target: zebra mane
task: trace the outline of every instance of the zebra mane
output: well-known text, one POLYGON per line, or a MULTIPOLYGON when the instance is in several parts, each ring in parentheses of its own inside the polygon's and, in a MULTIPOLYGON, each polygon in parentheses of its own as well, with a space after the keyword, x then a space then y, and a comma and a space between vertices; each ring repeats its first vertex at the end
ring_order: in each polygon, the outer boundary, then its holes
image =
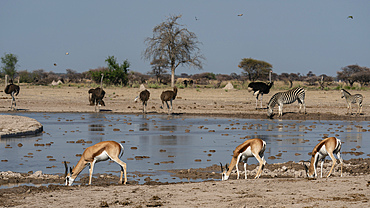
POLYGON ((268 107, 275 108, 273 107, 277 104, 277 100, 276 100, 279 93, 280 95, 280 92, 275 94, 271 97, 271 98, 268 104, 268 107))
POLYGON ((351 95, 349 92, 344 89, 341 89, 342 91, 350 95, 351 95))

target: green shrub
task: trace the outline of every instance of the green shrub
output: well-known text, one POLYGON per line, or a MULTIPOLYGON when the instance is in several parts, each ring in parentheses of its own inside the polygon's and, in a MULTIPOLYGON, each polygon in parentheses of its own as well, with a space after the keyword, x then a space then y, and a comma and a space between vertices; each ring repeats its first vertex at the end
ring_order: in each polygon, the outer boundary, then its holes
POLYGON ((102 74, 104 75, 103 83, 117 85, 121 84, 122 85, 126 86, 128 82, 128 73, 130 64, 126 59, 121 65, 117 63, 116 58, 113 56, 108 56, 108 58, 104 61, 108 64, 108 68, 104 68, 101 70, 90 70, 89 72, 91 76, 91 77, 96 83, 100 83, 102 74))

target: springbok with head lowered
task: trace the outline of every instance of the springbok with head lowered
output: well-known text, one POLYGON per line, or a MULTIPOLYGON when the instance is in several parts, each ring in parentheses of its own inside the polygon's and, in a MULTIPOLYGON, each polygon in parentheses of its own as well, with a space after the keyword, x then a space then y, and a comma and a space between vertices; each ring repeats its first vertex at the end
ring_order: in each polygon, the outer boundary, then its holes
POLYGON ((341 164, 341 176, 342 178, 343 161, 340 155, 341 145, 341 141, 335 137, 330 137, 323 140, 316 145, 313 150, 311 154, 312 155, 311 160, 310 167, 308 168, 305 164, 306 172, 307 170, 307 175, 309 178, 313 178, 317 177, 317 166, 319 161, 321 161, 321 177, 322 179, 323 171, 323 165, 325 158, 329 155, 333 162, 333 164, 327 176, 326 177, 330 176, 333 170, 336 163, 336 158, 335 160, 334 154, 336 154, 341 164))
POLYGON ((300 105, 299 109, 299 113, 301 112, 302 104, 304 108, 304 113, 306 113, 305 98, 305 90, 302 88, 299 87, 292 89, 285 92, 279 92, 273 95, 270 100, 268 104, 268 111, 267 113, 270 118, 273 116, 273 109, 277 103, 279 110, 279 116, 280 118, 283 114, 283 105, 285 104, 289 104, 293 103, 297 100, 300 105))
POLYGON ((110 159, 117 163, 121 166, 120 182, 122 185, 122 181, 123 173, 125 178, 123 184, 126 184, 127 178, 126 163, 122 162, 119 158, 123 155, 124 148, 121 144, 114 141, 103 141, 87 148, 86 148, 77 164, 74 168, 70 168, 70 173, 67 174, 68 170, 67 165, 65 161, 66 174, 65 179, 66 177, 65 185, 71 186, 74 181, 84 168, 88 165, 90 166, 89 175, 89 185, 91 185, 93 170, 95 163, 102 161, 106 161, 106 160, 110 159))
POLYGON ((247 161, 249 157, 254 157, 258 160, 259 164, 259 168, 255 177, 255 178, 259 178, 262 172, 263 167, 266 163, 265 159, 264 158, 264 153, 266 146, 266 142, 258 138, 253 138, 255 139, 251 139, 247 140, 243 143, 236 147, 236 148, 233 152, 233 156, 229 166, 226 163, 225 167, 225 171, 221 163, 222 180, 228 180, 232 170, 235 165, 237 172, 237 179, 239 179, 239 172, 238 165, 241 160, 244 164, 244 167, 245 179, 247 179, 247 174, 246 169, 247 165, 247 161))
POLYGON ((162 109, 165 101, 168 109, 168 113, 169 115, 171 111, 172 112, 173 107, 172 106, 172 101, 175 100, 175 99, 177 95, 178 90, 176 86, 173 89, 173 91, 169 90, 167 91, 163 91, 160 96, 160 98, 162 102, 161 110, 162 109), (169 107, 168 101, 170 101, 170 103, 171 107, 169 107))
POLYGON ((358 104, 358 109, 357 114, 361 114, 362 110, 362 106, 363 96, 360 94, 351 95, 349 92, 343 89, 341 89, 342 96, 340 97, 345 99, 347 103, 347 114, 348 114, 352 113, 350 112, 351 108, 351 104, 358 104))

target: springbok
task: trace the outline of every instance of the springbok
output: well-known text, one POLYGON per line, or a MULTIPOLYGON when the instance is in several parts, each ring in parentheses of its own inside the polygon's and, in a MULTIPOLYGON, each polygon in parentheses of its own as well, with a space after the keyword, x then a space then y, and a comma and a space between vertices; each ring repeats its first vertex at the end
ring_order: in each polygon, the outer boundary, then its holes
POLYGON ((88 165, 90 166, 89 175, 89 185, 91 185, 93 170, 95 163, 102 161, 106 161, 106 160, 110 159, 117 163, 121 166, 120 182, 122 185, 122 178, 124 172, 124 185, 127 181, 126 163, 122 162, 119 158, 123 155, 124 149, 122 145, 114 141, 103 141, 87 148, 86 148, 77 164, 73 169, 70 166, 70 172, 67 175, 68 169, 66 162, 64 162, 66 170, 65 175, 66 180, 65 181, 65 185, 71 186, 74 181, 84 168, 88 165))
POLYGON ((263 167, 266 163, 265 159, 264 158, 264 153, 266 146, 266 142, 258 138, 253 138, 255 139, 251 139, 247 140, 243 143, 236 147, 236 148, 233 152, 233 156, 229 167, 225 164, 225 171, 221 163, 222 180, 228 180, 232 170, 235 165, 237 172, 237 179, 239 179, 239 172, 238 165, 241 160, 244 164, 245 179, 247 179, 247 174, 246 169, 247 161, 249 157, 254 157, 258 160, 259 164, 259 168, 255 177, 255 178, 259 178, 262 172, 263 167))
POLYGON ((342 178, 343 161, 340 155, 341 145, 341 141, 335 137, 330 137, 323 140, 316 145, 313 150, 311 154, 312 155, 311 160, 310 166, 309 168, 305 165, 304 164, 307 174, 308 178, 313 178, 317 177, 317 170, 318 161, 321 160, 321 177, 322 179, 323 171, 323 165, 325 158, 329 155, 333 162, 333 164, 327 176, 326 177, 330 176, 333 170, 336 163, 336 158, 335 160, 334 154, 336 154, 341 164, 341 176, 342 178))

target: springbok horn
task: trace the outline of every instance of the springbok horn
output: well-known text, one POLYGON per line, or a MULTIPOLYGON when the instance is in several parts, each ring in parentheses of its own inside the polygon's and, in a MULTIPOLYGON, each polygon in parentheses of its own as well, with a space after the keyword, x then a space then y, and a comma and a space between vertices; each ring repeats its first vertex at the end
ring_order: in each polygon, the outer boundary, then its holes
POLYGON ((304 163, 309 161, 303 161, 303 163, 304 167, 307 175, 308 171, 308 166, 304 163))
POLYGON ((226 170, 228 170, 228 164, 227 162, 225 166, 226 170))
POLYGON ((220 161, 221 171, 222 173, 223 171, 223 167, 221 162, 220 161))
POLYGON ((70 172, 72 175, 72 167, 70 167, 70 172))
POLYGON ((65 174, 64 177, 66 177, 68 173, 68 168, 67 163, 68 162, 64 161, 65 170, 65 174))

